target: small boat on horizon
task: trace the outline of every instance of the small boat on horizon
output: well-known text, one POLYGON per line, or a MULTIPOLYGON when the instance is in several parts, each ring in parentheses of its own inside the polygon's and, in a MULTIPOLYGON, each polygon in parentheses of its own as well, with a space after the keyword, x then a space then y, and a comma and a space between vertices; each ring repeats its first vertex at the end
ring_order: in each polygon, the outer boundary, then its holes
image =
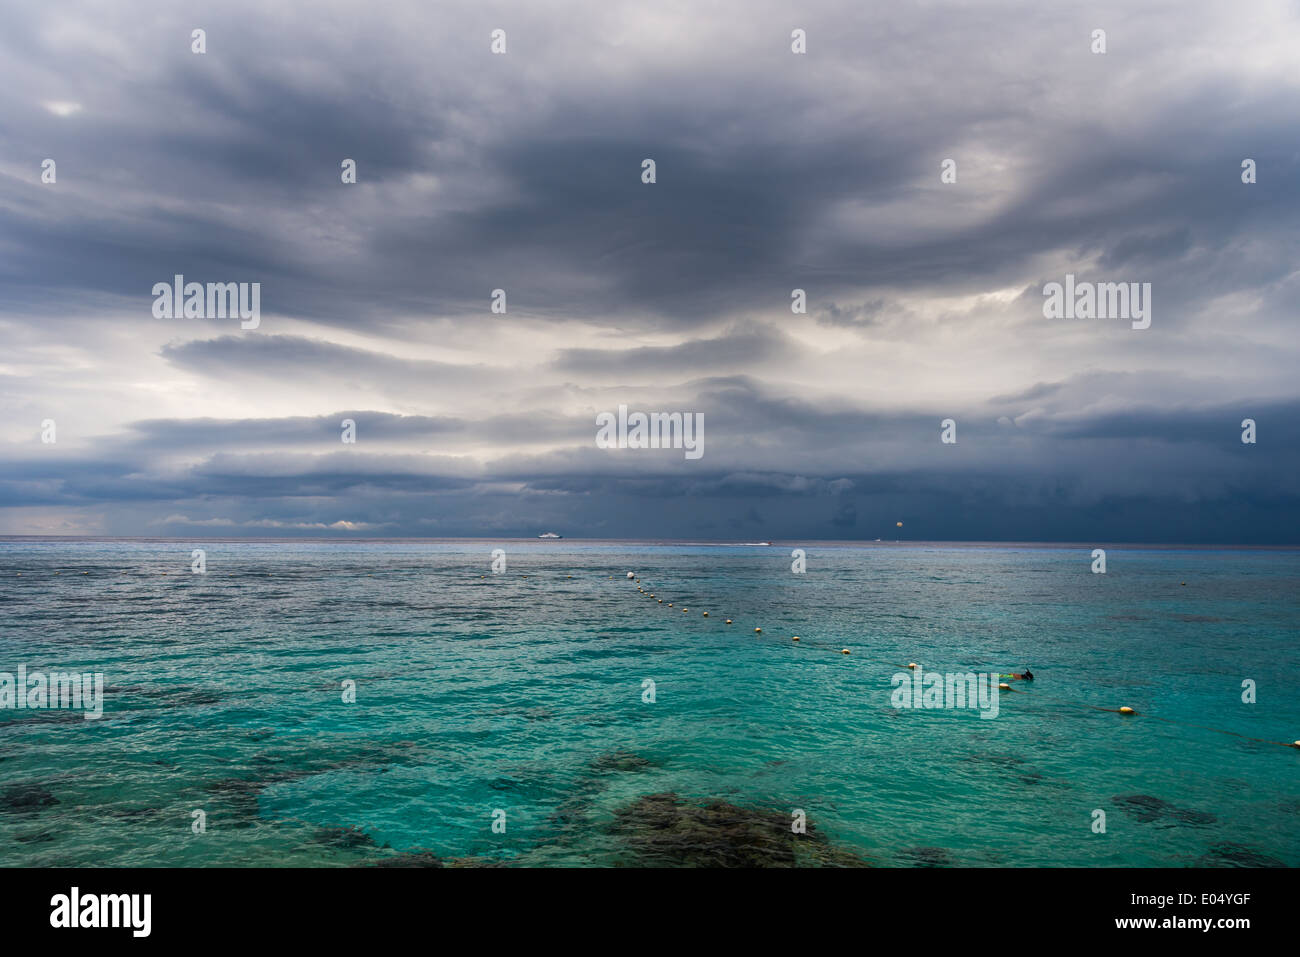
POLYGON ((563 536, 553 532, 547 532, 539 535, 538 538, 541 539, 562 539, 563 536))

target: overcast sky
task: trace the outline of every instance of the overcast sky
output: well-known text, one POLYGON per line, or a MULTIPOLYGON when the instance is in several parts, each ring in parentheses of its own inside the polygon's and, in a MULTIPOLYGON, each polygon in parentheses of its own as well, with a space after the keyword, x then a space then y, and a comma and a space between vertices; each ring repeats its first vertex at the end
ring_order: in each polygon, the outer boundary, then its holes
POLYGON ((689 2, 71 3, 8 5, 0 47, 0 534, 199 536, 462 536, 671 537, 695 540, 896 538, 975 539, 1277 543, 1300 541, 1300 5, 1294 2, 1011 3, 689 2), (704 454, 596 447, 596 414, 618 408, 704 413, 704 454), (1043 287, 1072 273, 1079 281, 1151 283, 1151 328, 1115 319, 1045 319, 1043 287), (180 273, 189 281, 261 283, 261 321, 154 317, 152 287, 180 273), (793 288, 807 290, 807 314, 791 313, 793 288), (356 444, 340 442, 342 419, 356 420, 356 444), (340 164, 355 159, 358 183, 342 184, 340 164), (1257 421, 1257 444, 1241 442, 1244 418, 1257 421), (946 418, 957 421, 956 445, 939 441, 946 418), (807 53, 791 52, 794 29, 806 30, 807 53), (656 160, 656 183, 641 182, 644 158, 656 160), (1258 183, 1241 182, 1245 158, 1255 160, 1258 183), (943 160, 956 160, 956 183, 941 182, 943 160), (506 54, 491 53, 494 29, 505 30, 506 54), (1106 30, 1106 54, 1092 53, 1094 29, 1106 30), (507 294, 506 314, 489 309, 496 288, 507 294), (206 30, 206 53, 191 52, 196 28, 206 30), (44 159, 56 161, 56 182, 42 183, 44 159))

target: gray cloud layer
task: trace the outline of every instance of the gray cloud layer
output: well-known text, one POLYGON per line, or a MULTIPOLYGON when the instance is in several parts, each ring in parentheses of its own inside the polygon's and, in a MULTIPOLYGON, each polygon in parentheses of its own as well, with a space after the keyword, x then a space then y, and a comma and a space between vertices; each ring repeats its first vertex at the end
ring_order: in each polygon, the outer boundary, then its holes
POLYGON ((797 538, 882 538, 903 518, 911 535, 936 538, 1293 542, 1299 537, 1295 304, 1300 298, 1300 132, 1294 122, 1300 17, 1292 4, 1262 3, 1246 19, 1214 3, 864 7, 847 3, 595 4, 560 1, 525 5, 470 4, 154 5, 147 16, 80 3, 10 10, 0 42, 0 325, 9 353, 0 365, 0 532, 462 535, 523 534, 797 538), (1070 272, 1082 279, 1152 283, 1154 323, 1141 333, 1116 320, 1044 320, 1042 286, 1070 272), (594 415, 618 406, 705 414, 705 456, 596 448, 594 415), (152 318, 150 288, 179 272, 191 280, 262 282, 263 325, 152 318), (958 445, 939 443, 939 421, 958 420, 958 445), (493 57, 487 35, 504 27, 510 52, 493 57), (808 54, 790 54, 792 28, 808 30, 808 54), (1088 52, 1093 28, 1107 29, 1109 53, 1088 52), (1259 444, 1241 445, 1242 419, 1259 422, 1259 444), (357 445, 339 444, 342 419, 358 422, 357 445), (359 183, 339 183, 342 159, 357 160, 359 183), (791 314, 791 289, 807 290, 808 314, 791 314), (207 54, 189 52, 193 28, 207 29, 207 54), (57 184, 39 182, 44 157, 58 161, 57 184), (39 442, 44 419, 59 422, 58 444, 39 442), (1258 163, 1259 183, 1242 185, 1242 158, 1258 163), (940 162, 957 160, 957 183, 940 183, 940 162), (488 309, 495 288, 509 294, 505 316, 488 309), (640 182, 644 157, 656 159, 658 182, 640 182))

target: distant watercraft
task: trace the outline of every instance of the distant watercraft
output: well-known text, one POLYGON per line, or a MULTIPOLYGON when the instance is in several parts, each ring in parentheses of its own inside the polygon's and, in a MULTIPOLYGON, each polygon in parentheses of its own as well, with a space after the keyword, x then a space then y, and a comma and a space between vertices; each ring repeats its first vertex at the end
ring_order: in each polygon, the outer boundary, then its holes
POLYGON ((554 532, 546 532, 548 533, 543 533, 538 536, 539 539, 560 539, 564 537, 554 532))

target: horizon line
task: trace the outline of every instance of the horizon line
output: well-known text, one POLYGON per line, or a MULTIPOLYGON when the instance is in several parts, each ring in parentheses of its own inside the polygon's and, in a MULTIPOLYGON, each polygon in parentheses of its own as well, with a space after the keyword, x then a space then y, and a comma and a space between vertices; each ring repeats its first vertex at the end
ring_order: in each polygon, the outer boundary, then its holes
POLYGON ((775 539, 768 541, 739 541, 732 539, 612 538, 563 537, 556 539, 517 535, 496 536, 378 537, 298 536, 288 537, 54 535, 0 535, 0 544, 19 543, 166 543, 211 542, 230 544, 445 544, 486 542, 509 542, 554 545, 559 542, 583 544, 720 547, 778 547, 815 545, 821 547, 887 546, 1046 547, 1069 548, 1108 548, 1273 550, 1277 551, 1300 550, 1300 543, 1226 543, 1139 541, 1016 540, 958 539, 953 540, 853 539, 775 539))

